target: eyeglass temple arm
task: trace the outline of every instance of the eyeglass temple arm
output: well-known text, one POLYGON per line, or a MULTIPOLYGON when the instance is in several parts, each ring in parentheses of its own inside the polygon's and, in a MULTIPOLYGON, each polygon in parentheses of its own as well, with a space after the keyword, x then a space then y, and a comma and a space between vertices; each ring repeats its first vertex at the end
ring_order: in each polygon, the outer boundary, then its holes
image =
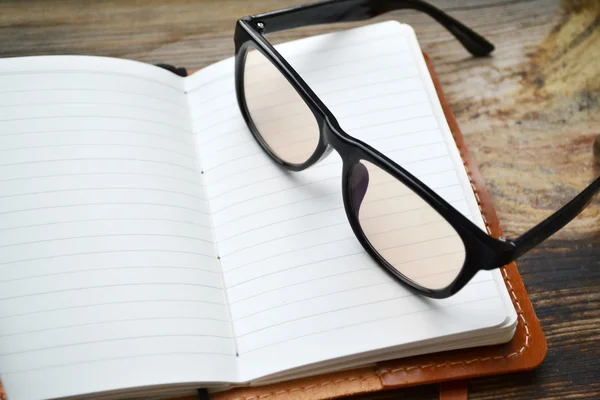
POLYGON ((252 16, 255 22, 263 22, 262 32, 269 33, 305 26, 338 22, 360 21, 372 18, 390 11, 405 9, 411 9, 421 11, 432 17, 447 29, 473 56, 486 56, 494 50, 494 46, 483 37, 442 11, 431 5, 421 0, 330 0, 252 16))
POLYGON ((554 234, 566 225, 582 212, 583 209, 589 204, 596 193, 600 192, 600 176, 576 197, 552 215, 536 226, 512 242, 514 249, 511 255, 511 261, 521 256, 554 234))

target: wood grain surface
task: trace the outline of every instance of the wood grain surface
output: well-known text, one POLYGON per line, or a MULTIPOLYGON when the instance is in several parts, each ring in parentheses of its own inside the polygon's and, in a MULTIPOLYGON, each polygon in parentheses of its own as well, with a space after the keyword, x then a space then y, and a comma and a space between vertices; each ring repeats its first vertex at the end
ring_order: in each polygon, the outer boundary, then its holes
MULTIPOLYGON (((424 51, 431 56, 447 96, 489 187, 502 224, 509 238, 521 233, 560 207, 600 173, 600 167, 594 165, 593 142, 600 133, 600 1, 506 0, 438 0, 433 3, 485 36, 497 46, 492 57, 474 59, 443 29, 427 16, 407 11, 390 13, 376 20, 396 19, 414 26, 424 51)), ((305 0, 105 1, 5 1, 0 1, 0 57, 52 54, 89 54, 127 58, 153 63, 166 62, 191 68, 199 68, 233 55, 232 33, 236 19, 246 15, 302 4, 305 0)), ((470 399, 600 399, 600 197, 596 199, 583 215, 541 246, 522 258, 519 267, 548 340, 549 352, 542 366, 533 372, 475 380, 469 383, 470 399)), ((362 397, 371 398, 435 399, 439 388, 432 386, 362 397)), ((360 25, 355 23, 305 28, 278 34, 271 39, 277 42, 360 25)))

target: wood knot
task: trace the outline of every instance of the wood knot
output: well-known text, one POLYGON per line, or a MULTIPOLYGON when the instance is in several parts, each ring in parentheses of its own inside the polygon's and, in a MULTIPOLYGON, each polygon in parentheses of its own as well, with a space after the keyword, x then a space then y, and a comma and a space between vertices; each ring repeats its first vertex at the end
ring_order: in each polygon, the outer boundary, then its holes
POLYGON ((598 135, 595 140, 594 143, 594 154, 597 162, 600 163, 600 135, 598 135))

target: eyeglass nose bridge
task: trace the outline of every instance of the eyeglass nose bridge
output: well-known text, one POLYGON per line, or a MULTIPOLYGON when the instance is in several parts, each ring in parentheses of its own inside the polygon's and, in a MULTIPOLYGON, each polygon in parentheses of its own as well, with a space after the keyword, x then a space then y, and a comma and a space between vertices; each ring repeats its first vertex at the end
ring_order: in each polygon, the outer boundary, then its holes
POLYGON ((345 132, 339 125, 337 121, 331 116, 324 117, 321 133, 322 131, 322 140, 325 147, 324 154, 321 158, 325 157, 331 153, 331 151, 336 150, 344 161, 348 161, 357 155, 356 148, 352 143, 352 139, 350 135, 345 132))

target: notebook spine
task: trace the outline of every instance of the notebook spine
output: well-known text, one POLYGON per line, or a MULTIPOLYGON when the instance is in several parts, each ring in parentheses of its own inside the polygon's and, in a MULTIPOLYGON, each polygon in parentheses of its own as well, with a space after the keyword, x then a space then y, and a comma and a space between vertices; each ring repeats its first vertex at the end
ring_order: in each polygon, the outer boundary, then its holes
POLYGON ((186 68, 178 67, 173 66, 173 65, 161 63, 159 63, 154 65, 164 69, 165 69, 177 75, 182 77, 186 77, 188 74, 186 68))

